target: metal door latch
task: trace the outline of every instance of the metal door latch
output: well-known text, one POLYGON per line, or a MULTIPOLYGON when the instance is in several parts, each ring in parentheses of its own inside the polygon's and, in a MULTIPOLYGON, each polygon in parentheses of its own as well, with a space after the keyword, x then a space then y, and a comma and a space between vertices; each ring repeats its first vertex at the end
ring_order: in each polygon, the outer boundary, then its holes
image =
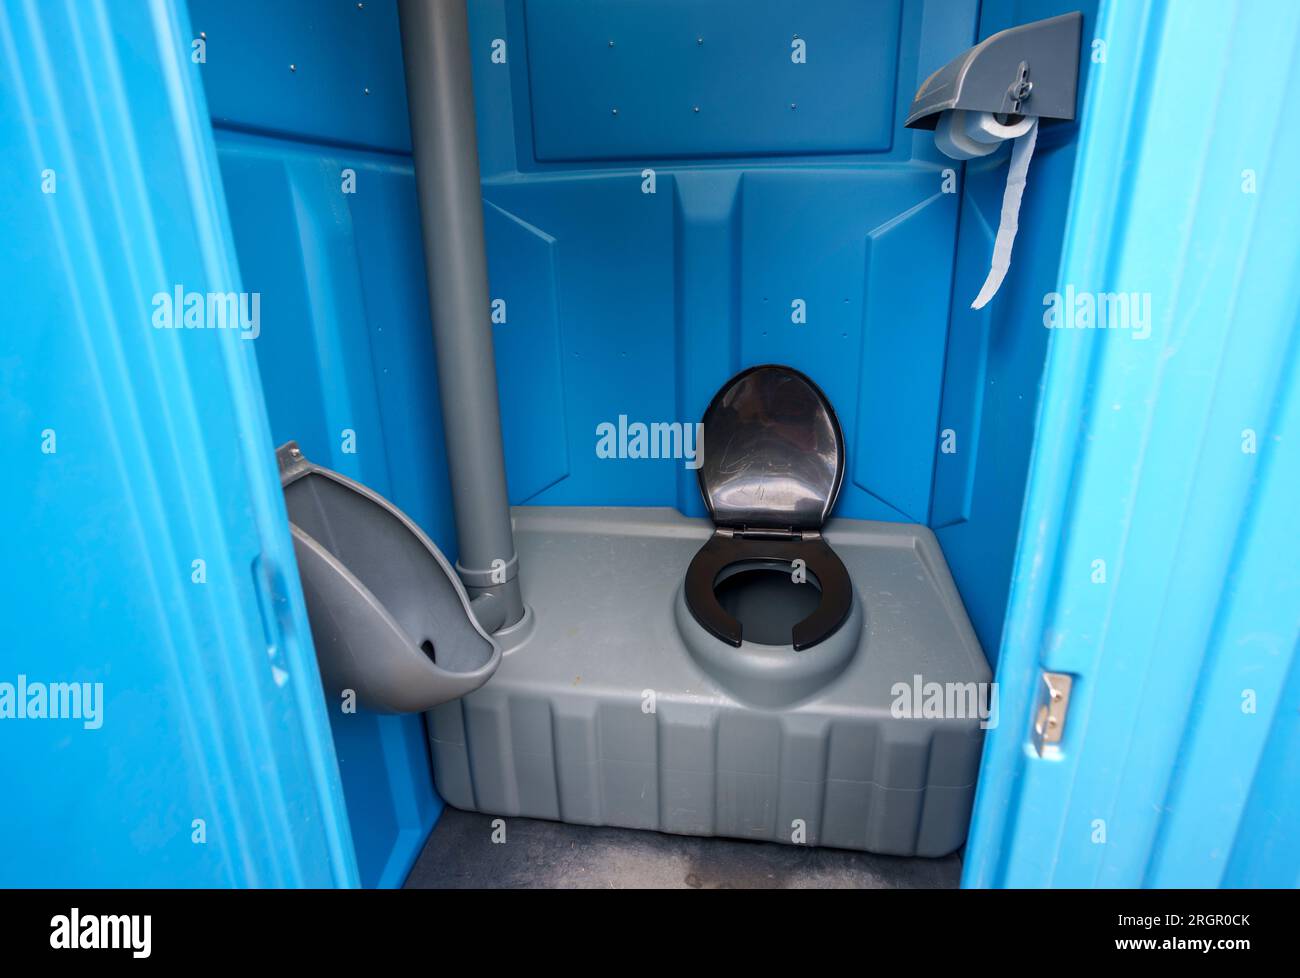
POLYGON ((1042 756, 1058 751, 1063 734, 1073 678, 1070 674, 1043 671, 1041 675, 1033 731, 1034 746, 1038 754, 1042 756))

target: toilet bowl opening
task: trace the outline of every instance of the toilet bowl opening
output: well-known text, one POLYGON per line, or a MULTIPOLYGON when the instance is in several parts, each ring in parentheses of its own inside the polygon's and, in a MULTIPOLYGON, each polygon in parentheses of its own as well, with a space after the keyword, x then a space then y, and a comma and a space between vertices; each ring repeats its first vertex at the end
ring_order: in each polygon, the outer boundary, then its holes
POLYGON ((815 611, 821 600, 821 587, 815 576, 804 568, 802 581, 797 581, 791 563, 783 561, 750 560, 737 562, 723 569, 714 582, 714 593, 720 605, 742 625, 742 640, 764 645, 783 646, 792 645, 792 628, 815 611))

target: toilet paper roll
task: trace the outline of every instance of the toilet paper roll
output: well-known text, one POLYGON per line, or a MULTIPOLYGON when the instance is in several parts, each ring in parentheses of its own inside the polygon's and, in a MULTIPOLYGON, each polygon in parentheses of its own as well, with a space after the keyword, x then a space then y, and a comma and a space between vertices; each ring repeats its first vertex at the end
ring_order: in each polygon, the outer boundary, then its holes
POLYGON ((994 297, 1001 285, 1009 268, 1013 244, 1018 230, 1018 215, 1027 178, 1027 173, 1036 143, 1038 128, 1038 118, 1033 118, 1024 133, 1016 138, 1012 148, 1007 181, 1004 192, 1000 219, 989 273, 978 295, 971 305, 972 309, 981 309, 994 297))
POLYGON ((1021 136, 1028 132, 1033 120, 1028 117, 1021 117, 1017 123, 1005 125, 999 122, 993 114, 988 112, 963 112, 959 110, 953 113, 961 118, 953 120, 968 137, 978 143, 996 145, 1001 142, 1021 136))
POLYGON ((967 130, 967 116, 972 115, 984 115, 988 113, 968 113, 961 110, 949 110, 940 114, 935 130, 935 142, 940 151, 951 158, 958 160, 967 160, 988 155, 997 148, 998 141, 986 142, 976 140, 967 130))

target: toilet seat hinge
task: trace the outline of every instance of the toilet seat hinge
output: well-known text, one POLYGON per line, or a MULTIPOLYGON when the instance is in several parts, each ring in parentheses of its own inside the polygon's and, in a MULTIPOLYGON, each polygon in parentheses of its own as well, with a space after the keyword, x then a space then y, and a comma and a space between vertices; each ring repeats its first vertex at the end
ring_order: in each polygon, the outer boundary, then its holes
POLYGON ((717 532, 723 536, 757 539, 773 539, 799 541, 818 537, 819 533, 814 530, 810 531, 797 529, 792 527, 769 527, 742 525, 738 527, 718 527, 717 532))

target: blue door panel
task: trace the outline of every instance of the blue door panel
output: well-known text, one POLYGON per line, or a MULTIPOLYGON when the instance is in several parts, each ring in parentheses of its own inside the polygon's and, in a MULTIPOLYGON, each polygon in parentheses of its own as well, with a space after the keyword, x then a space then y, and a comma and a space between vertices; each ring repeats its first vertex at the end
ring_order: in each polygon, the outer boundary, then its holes
POLYGON ((0 882, 9 885, 355 885, 356 869, 261 400, 252 344, 239 331, 158 328, 158 294, 240 291, 202 99, 190 60, 188 26, 172 5, 158 2, 7 4, 0 8, 0 150, 5 184, 0 259, 6 297, 3 363, 3 500, 7 521, 2 610, 9 625, 0 683, 87 684, 99 706, 93 720, 32 717, 0 719, 0 766, 5 772, 6 804, 0 807, 0 836, 8 841, 0 882), (32 845, 54 831, 57 844, 32 845))
MULTIPOLYGON (((1003 723, 988 736, 964 877, 972 885, 1142 886, 1296 885, 1300 854, 1293 818, 1297 724, 1296 652, 1300 629, 1300 576, 1295 559, 1300 367, 1294 270, 1300 266, 1300 201, 1285 175, 1300 138, 1283 113, 1287 97, 1236 110, 1300 50, 1300 11, 1254 3, 1103 3, 1096 35, 1111 46, 1149 52, 1140 62, 1113 58, 1089 81, 1058 287, 1135 294, 1152 308, 1147 329, 1054 329, 1050 339, 1043 401, 1030 469, 1027 502, 998 674, 1003 723), (1041 669, 1075 676, 1059 752, 1040 757, 1030 745, 1035 689, 1041 669), (1201 140, 1168 140, 1170 131, 1206 133, 1201 140)), ((1294 94, 1300 75, 1291 69, 1281 95, 1294 94)))

